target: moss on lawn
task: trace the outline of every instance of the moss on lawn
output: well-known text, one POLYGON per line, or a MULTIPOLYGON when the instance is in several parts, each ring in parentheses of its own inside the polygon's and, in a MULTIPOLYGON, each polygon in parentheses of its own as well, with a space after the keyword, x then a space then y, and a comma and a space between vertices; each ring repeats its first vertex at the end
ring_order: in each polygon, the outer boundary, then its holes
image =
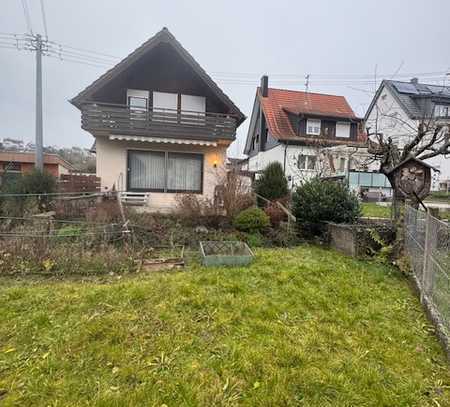
POLYGON ((256 262, 249 268, 204 268, 193 265, 185 272, 146 275, 99 282, 2 281, 0 292, 0 404, 6 406, 18 405, 105 406, 213 406, 220 405, 279 406, 449 406, 450 376, 446 360, 418 301, 411 292, 406 280, 395 271, 382 265, 352 260, 332 251, 310 246, 303 246, 295 249, 258 250, 256 262))

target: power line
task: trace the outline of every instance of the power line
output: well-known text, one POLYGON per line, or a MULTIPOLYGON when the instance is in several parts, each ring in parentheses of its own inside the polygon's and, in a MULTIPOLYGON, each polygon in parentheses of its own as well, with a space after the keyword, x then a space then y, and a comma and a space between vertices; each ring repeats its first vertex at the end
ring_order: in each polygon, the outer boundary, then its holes
POLYGON ((27 0, 22 0, 22 5, 26 22, 27 28, 31 35, 35 35, 33 33, 32 27, 31 20, 27 3, 27 0))
POLYGON ((43 21, 44 30, 46 39, 48 39, 47 21, 46 18, 44 3, 44 0, 40 0, 41 10, 43 21))

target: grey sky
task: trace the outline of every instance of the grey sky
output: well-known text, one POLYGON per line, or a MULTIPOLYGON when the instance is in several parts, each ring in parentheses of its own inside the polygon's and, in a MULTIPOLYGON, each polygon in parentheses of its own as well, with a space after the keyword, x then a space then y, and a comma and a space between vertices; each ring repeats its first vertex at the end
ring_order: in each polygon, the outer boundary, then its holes
MULTIPOLYGON (((373 75, 376 65, 378 74, 390 77, 398 70, 397 78, 404 78, 409 73, 445 72, 450 70, 449 26, 450 0, 330 1, 317 0, 311 1, 221 1, 77 0, 45 0, 49 38, 55 42, 124 57, 165 25, 218 83, 246 115, 250 116, 256 86, 262 73, 269 73, 269 86, 304 90, 304 74, 310 73, 310 91, 344 95, 358 115, 363 115, 371 97, 373 75), (298 77, 288 77, 281 74, 292 74, 298 77)), ((44 143, 48 145, 71 146, 91 146, 92 137, 80 129, 80 112, 67 101, 103 73, 105 69, 61 61, 46 57, 44 63, 44 143)), ((0 48, 0 115, 1 127, 0 138, 9 137, 30 141, 34 140, 34 53, 0 48)), ((26 25, 20 0, 1 0, 0 32, 25 33, 26 25)), ((43 32, 39 0, 28 0, 34 32, 43 32)), ((229 153, 235 155, 242 150, 249 119, 238 130, 238 142, 231 146, 229 153)), ((429 82, 443 81, 444 75, 430 76, 429 82)))

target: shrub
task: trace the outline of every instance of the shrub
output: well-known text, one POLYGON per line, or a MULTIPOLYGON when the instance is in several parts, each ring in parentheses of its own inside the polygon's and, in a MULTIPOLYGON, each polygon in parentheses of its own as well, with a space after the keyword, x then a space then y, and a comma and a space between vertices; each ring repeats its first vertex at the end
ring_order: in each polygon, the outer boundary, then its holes
MULTIPOLYGON (((50 194, 56 192, 56 178, 49 173, 36 170, 27 173, 22 176, 18 176, 7 178, 6 182, 2 185, 1 192, 5 194, 50 194)), ((8 216, 23 216, 28 208, 31 212, 44 211, 48 211, 52 200, 52 196, 44 195, 42 196, 36 196, 26 197, 22 196, 4 197, 1 203, 2 212, 8 216)))
POLYGON ((238 214, 235 218, 233 222, 234 227, 240 231, 250 233, 254 233, 259 232, 270 225, 270 221, 269 218, 264 211, 256 207, 252 207, 244 210, 238 214))
POLYGON ((288 195, 288 183, 281 165, 279 162, 273 162, 268 165, 264 170, 259 178, 255 181, 254 185, 254 189, 256 193, 260 195, 269 200, 275 200, 283 198, 288 195))
POLYGON ((297 222, 306 233, 316 235, 321 233, 323 222, 329 221, 337 223, 354 223, 360 214, 360 206, 357 198, 344 184, 328 181, 323 181, 318 178, 314 178, 300 185, 295 191, 292 198, 293 204, 293 214, 297 217, 297 222))
POLYGON ((268 216, 270 218, 270 222, 273 227, 279 227, 280 222, 286 220, 287 217, 284 211, 280 208, 276 202, 271 202, 271 203, 267 205, 264 209, 264 211, 268 216))

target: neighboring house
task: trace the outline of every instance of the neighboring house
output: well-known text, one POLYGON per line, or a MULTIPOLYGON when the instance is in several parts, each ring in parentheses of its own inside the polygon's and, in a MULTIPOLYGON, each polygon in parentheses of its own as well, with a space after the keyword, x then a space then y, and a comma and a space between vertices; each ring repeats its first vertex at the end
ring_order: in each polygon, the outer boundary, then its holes
POLYGON ((339 170, 343 172, 352 165, 349 161, 348 154, 328 153, 328 149, 333 146, 364 147, 365 137, 361 127, 362 120, 357 117, 343 96, 339 96, 281 89, 269 88, 267 75, 261 78, 261 86, 257 88, 250 124, 245 147, 244 153, 248 155, 248 169, 257 173, 261 171, 270 163, 276 161, 280 162, 283 167, 291 186, 295 185, 306 179, 316 175, 320 176, 332 174, 339 170))
MULTIPOLYGON (((366 127, 370 127, 370 131, 383 133, 385 138, 389 137, 401 148, 416 135, 420 122, 425 119, 450 124, 450 87, 420 83, 417 78, 413 78, 408 82, 389 80, 383 80, 378 89, 369 107, 365 116, 366 127)), ((450 179, 450 159, 443 156, 438 156, 429 160, 429 164, 440 170, 440 175, 433 177, 432 190, 438 189, 440 180, 450 179)))
MULTIPOLYGON (((6 173, 13 174, 23 174, 32 171, 35 167, 35 153, 31 152, 0 151, 0 176, 2 176, 6 173)), ((55 154, 44 154, 44 170, 56 177, 58 177, 63 174, 67 174, 75 169, 71 164, 55 154)))
POLYGON ((81 110, 82 128, 94 135, 97 166, 97 176, 101 178, 102 190, 110 190, 115 188, 128 194, 139 194, 150 197, 145 202, 147 209, 158 211, 169 211, 174 209, 176 204, 175 194, 193 193, 212 199, 220 174, 220 169, 224 167, 227 147, 234 141, 237 127, 245 120, 245 116, 208 75, 167 29, 163 29, 72 99, 71 103, 81 110))

